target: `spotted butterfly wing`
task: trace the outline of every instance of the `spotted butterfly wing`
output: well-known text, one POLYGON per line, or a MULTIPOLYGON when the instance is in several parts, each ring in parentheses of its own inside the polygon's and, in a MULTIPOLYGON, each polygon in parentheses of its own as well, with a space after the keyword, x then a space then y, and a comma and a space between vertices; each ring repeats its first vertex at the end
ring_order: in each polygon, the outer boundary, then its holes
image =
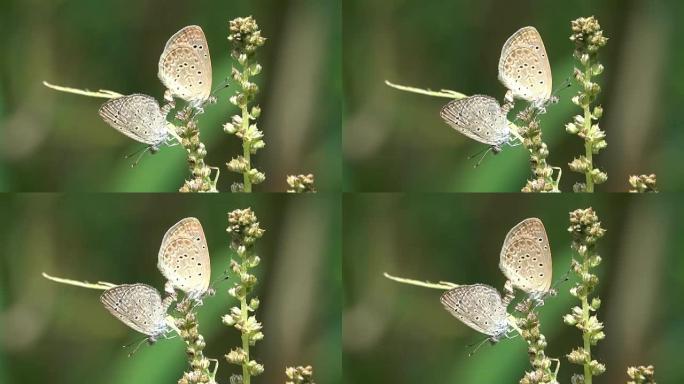
POLYGON ((475 95, 464 98, 451 101, 443 107, 440 114, 444 121, 461 134, 482 143, 494 146, 499 146, 509 140, 510 134, 507 118, 498 102, 493 97, 482 95, 475 95))
POLYGON ((551 287, 552 277, 552 263, 551 252, 547 235, 543 223, 538 218, 528 218, 519 223, 508 232, 503 244, 500 255, 500 269, 513 286, 528 293, 537 295, 547 293, 551 287))
POLYGON ((526 100, 537 106, 542 106, 551 97, 552 89, 552 77, 550 65, 543 41, 539 33, 534 27, 528 26, 516 31, 505 43, 502 49, 498 69, 498 79, 512 92, 514 97, 526 100))
POLYGON ((165 319, 166 315, 166 310, 163 305, 160 295, 156 289, 146 284, 124 284, 107 289, 101 296, 100 299, 105 308, 113 315, 131 328, 139 332, 149 336, 153 340, 164 334, 168 329, 165 319))
POLYGON ((199 107, 207 101, 210 96, 212 80, 212 70, 209 50, 205 34, 199 26, 192 25, 185 27, 176 33, 169 39, 159 60, 158 76, 167 89, 175 96, 185 100, 195 107, 199 107))
POLYGON ((461 285, 446 292, 441 296, 440 300, 446 310, 469 327, 481 333, 488 335, 492 341, 498 341, 501 337, 505 335, 509 328, 506 308, 498 291, 493 287, 483 284, 475 284, 471 285, 461 285))
POLYGON ((100 115, 104 121, 117 130, 127 136, 141 143, 157 148, 167 139, 169 133, 167 129, 167 122, 156 99, 150 96, 142 94, 134 94, 109 100, 102 105, 99 110, 100 115))
POLYGON ((196 218, 190 217, 181 220, 170 228, 164 235, 158 256, 158 268, 163 275, 174 288, 182 290, 190 297, 194 299, 199 299, 206 293, 209 287, 211 270, 210 265, 210 259, 206 239, 200 222, 196 218))

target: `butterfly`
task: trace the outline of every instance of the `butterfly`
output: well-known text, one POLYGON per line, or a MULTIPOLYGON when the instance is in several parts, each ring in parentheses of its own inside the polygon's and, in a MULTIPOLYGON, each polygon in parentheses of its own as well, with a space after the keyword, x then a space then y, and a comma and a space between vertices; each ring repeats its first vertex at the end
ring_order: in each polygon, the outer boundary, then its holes
POLYGON ((476 95, 460 99, 452 100, 441 109, 440 115, 445 122, 460 133, 479 142, 490 145, 494 153, 500 152, 503 144, 508 142, 511 138, 511 131, 508 125, 508 121, 504 112, 496 99, 489 96, 481 95, 476 95))
POLYGON ((133 329, 148 336, 148 340, 151 344, 170 331, 172 328, 166 320, 166 312, 170 303, 163 303, 159 292, 154 288, 145 284, 123 284, 108 289, 101 295, 100 300, 106 309, 118 319, 133 329))
POLYGON ((103 120, 118 131, 138 142, 148 145, 150 150, 154 152, 158 151, 162 144, 168 144, 172 136, 180 141, 176 133, 171 129, 157 101, 153 97, 142 94, 133 94, 108 100, 99 108, 99 114, 103 120))
POLYGON ((552 74, 548 58, 543 41, 539 33, 534 27, 529 26, 518 29, 505 43, 501 52, 498 68, 498 77, 505 87, 509 89, 511 95, 507 94, 507 99, 518 98, 530 102, 535 108, 542 109, 551 100, 552 88, 552 74))
POLYGON ((510 230, 506 236, 501 250, 499 268, 514 287, 528 293, 530 298, 539 302, 547 295, 551 293, 552 271, 552 261, 549 241, 542 221, 536 218, 528 218, 519 223, 510 230))
POLYGON ((211 269, 209 253, 205 236, 201 224, 196 218, 189 217, 181 220, 170 228, 163 237, 158 256, 158 268, 167 281, 167 292, 172 293, 175 288, 185 292, 189 298, 199 300, 209 291, 211 269))
POLYGON ((495 343, 507 334, 511 327, 508 323, 506 307, 503 303, 500 293, 494 288, 488 285, 482 284, 475 284, 471 285, 461 285, 446 292, 441 296, 440 301, 446 310, 466 325, 479 332, 489 336, 490 342, 495 343))
POLYGON ((194 108, 199 108, 210 99, 212 80, 212 70, 209 49, 205 35, 200 26, 192 25, 183 28, 171 37, 166 44, 163 52, 160 57, 158 68, 158 77, 171 94, 186 101, 194 108))

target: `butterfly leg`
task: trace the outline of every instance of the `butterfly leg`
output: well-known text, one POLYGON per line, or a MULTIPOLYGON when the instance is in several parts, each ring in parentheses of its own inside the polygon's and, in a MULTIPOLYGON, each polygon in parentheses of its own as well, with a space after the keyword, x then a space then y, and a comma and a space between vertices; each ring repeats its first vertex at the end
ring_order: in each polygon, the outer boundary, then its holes
POLYGON ((175 331, 177 335, 180 335, 181 331, 180 330, 176 325, 176 320, 173 316, 169 315, 165 318, 166 325, 174 331, 175 331))
POLYGON ((510 280, 507 280, 505 284, 503 289, 504 295, 502 302, 507 308, 508 306, 514 298, 514 290, 512 284, 510 280))
POLYGON ((553 192, 560 192, 558 188, 559 184, 562 174, 562 169, 559 167, 551 167, 558 170, 558 174, 555 180, 554 181, 554 187, 553 192))
POLYGON ((166 119, 171 110, 175 109, 175 102, 171 96, 170 99, 166 99, 166 92, 164 97, 166 102, 161 108, 162 115, 163 115, 165 119, 166 119))
POLYGON ((554 361, 556 362, 556 366, 554 372, 554 379, 556 378, 560 367, 560 360, 556 358, 549 358, 549 360, 554 361))
POLYGON ((216 170, 216 174, 215 177, 212 182, 212 187, 210 191, 213 192, 218 192, 217 188, 217 184, 220 174, 220 168, 218 167, 209 167, 210 169, 214 169, 216 170))
POLYGON ((523 145, 522 138, 515 137, 515 141, 510 140, 506 143, 511 147, 516 147, 521 145, 522 143, 523 145))
POLYGON ((215 379, 217 370, 218 370, 219 363, 218 359, 213 359, 209 358, 207 359, 211 362, 214 362, 214 368, 212 372, 212 377, 211 375, 212 380, 215 379))
POLYGON ((502 110, 505 116, 506 115, 507 115, 514 106, 514 98, 513 93, 509 90, 505 93, 504 102, 502 106, 502 110))
POLYGON ((177 295, 175 291, 169 293, 168 296, 163 299, 162 304, 163 307, 165 312, 166 312, 173 302, 177 301, 177 295))
POLYGON ((181 143, 182 141, 181 137, 178 135, 176 126, 168 122, 166 127, 169 134, 175 139, 177 143, 176 144, 172 143, 170 137, 167 141, 166 144, 169 146, 173 146, 181 143))

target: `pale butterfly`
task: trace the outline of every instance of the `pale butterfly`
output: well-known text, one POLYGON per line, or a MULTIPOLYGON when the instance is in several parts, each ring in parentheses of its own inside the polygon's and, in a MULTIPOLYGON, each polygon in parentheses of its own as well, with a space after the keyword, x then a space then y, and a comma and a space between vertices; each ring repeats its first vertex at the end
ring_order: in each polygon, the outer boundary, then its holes
POLYGON ((528 293, 530 298, 540 303, 546 295, 552 294, 551 288, 552 276, 552 263, 551 252, 547 235, 543 223, 538 218, 528 218, 519 223, 508 232, 501 249, 499 266, 501 271, 514 287, 528 293))
POLYGON ((446 123, 460 133, 479 142, 490 145, 495 154, 501 151, 501 146, 506 143, 511 139, 511 131, 508 125, 508 121, 504 112, 496 99, 489 96, 481 95, 476 95, 460 99, 452 100, 441 109, 440 115, 446 123))
POLYGON ((168 144, 172 136, 177 138, 177 134, 171 129, 157 101, 153 97, 142 94, 134 94, 108 100, 99 108, 99 114, 105 122, 123 134, 141 143, 148 145, 152 152, 156 152, 162 144, 168 144))
POLYGON ((500 293, 493 287, 483 284, 474 284, 472 285, 461 285, 446 292, 441 296, 440 300, 446 310, 469 327, 479 332, 489 336, 490 342, 495 343, 507 334, 511 327, 508 323, 506 307, 502 301, 500 293))
POLYGON ((148 341, 152 343, 170 331, 172 327, 166 319, 166 313, 170 302, 162 301, 160 294, 155 288, 145 284, 123 284, 108 289, 101 295, 100 300, 106 309, 113 315, 131 328, 148 336, 148 341))
POLYGON ((158 77, 171 94, 188 102, 192 107, 199 108, 208 101, 211 92, 212 78, 212 70, 209 49, 205 35, 200 26, 192 25, 183 28, 172 36, 168 41, 160 58, 158 68, 158 77))
POLYGON ((178 289, 186 293, 189 298, 199 300, 209 291, 211 269, 209 253, 205 236, 200 222, 196 218, 190 217, 181 220, 170 228, 164 235, 158 256, 158 268, 162 274, 168 281, 166 290, 172 293, 174 289, 178 289))
MULTIPOLYGON (((523 99, 531 103, 535 108, 542 109, 551 100, 552 88, 552 74, 547 54, 541 36, 534 27, 529 26, 518 29, 505 43, 501 52, 498 68, 498 78, 515 98, 523 99)), ((512 100, 508 93, 506 98, 512 100)))

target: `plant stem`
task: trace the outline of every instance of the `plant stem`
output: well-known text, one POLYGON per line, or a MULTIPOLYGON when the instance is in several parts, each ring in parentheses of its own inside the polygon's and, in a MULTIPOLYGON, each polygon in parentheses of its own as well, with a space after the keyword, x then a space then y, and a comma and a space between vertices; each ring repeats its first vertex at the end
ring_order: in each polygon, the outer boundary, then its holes
MULTIPOLYGON (((585 174, 586 192, 590 193, 594 193, 594 183, 592 175, 593 167, 593 143, 588 136, 585 140, 585 154, 588 165, 585 174)), ((589 103, 583 107, 584 115, 584 128, 585 132, 589 132, 592 124, 592 116, 589 103)), ((591 69, 588 64, 585 69, 584 75, 587 82, 591 82, 591 69)))
POLYGON ((204 159, 207 153, 205 146, 200 139, 200 133, 191 107, 186 107, 178 112, 176 117, 182 124, 178 127, 177 132, 181 139, 181 145, 186 149, 188 166, 192 179, 185 181, 184 185, 180 188, 180 192, 206 192, 215 191, 215 187, 211 179, 211 168, 205 164, 204 159))
POLYGON ((528 352, 530 363, 534 370, 533 372, 526 372, 520 384, 545 383, 557 383, 556 378, 560 362, 556 359, 552 359, 545 355, 545 348, 547 344, 545 336, 541 333, 539 317, 535 311, 535 306, 533 300, 527 299, 518 304, 516 308, 523 316, 518 319, 518 325, 522 331, 521 335, 528 344, 528 352), (556 369, 552 372, 551 368, 552 360, 557 361, 556 369))
POLYGON ((599 127, 598 121, 604 112, 600 105, 592 106, 601 90, 599 84, 593 82, 593 78, 603 73, 603 67, 598 60, 598 50, 607 43, 608 39, 604 36, 599 23, 593 16, 589 17, 581 17, 571 22, 572 33, 570 39, 575 45, 573 56, 578 62, 574 69, 573 76, 578 85, 579 91, 572 99, 573 104, 581 108, 583 113, 575 115, 571 122, 567 123, 565 127, 567 133, 579 136, 584 141, 585 153, 575 158, 568 164, 571 171, 584 174, 586 181, 576 183, 573 187, 574 192, 586 192, 593 193, 596 185, 604 183, 607 179, 607 174, 593 165, 593 156, 607 146, 606 135, 599 127))
POLYGON ((546 160, 549 154, 548 146, 543 142, 542 134, 537 115, 534 108, 529 107, 519 113, 518 117, 522 123, 520 133, 523 138, 522 143, 524 147, 528 150, 530 157, 530 166, 533 179, 527 180, 526 185, 522 188, 522 192, 559 192, 558 186, 559 180, 553 180, 553 167, 549 166, 546 160))
POLYGON ((409 92, 431 96, 438 97, 448 98, 453 99, 461 99, 467 97, 467 95, 456 91, 443 89, 439 91, 433 91, 429 89, 424 89, 413 87, 400 85, 392 83, 386 80, 385 84, 393 88, 404 91, 409 92))
MULTIPOLYGON (((243 138, 243 155, 246 167, 243 173, 243 178, 244 192, 252 192, 252 185, 249 173, 251 169, 251 141, 247 138, 243 138)), ((249 126, 250 122, 250 116, 247 105, 242 107, 242 128, 243 132, 246 132, 249 126)), ((245 71, 246 82, 249 78, 248 71, 245 71)))
MULTIPOLYGON (((242 348, 244 352, 246 361, 249 362, 250 360, 249 339, 249 335, 246 333, 242 333, 241 336, 242 344, 242 348)), ((242 320, 246 322, 249 316, 248 307, 246 297, 242 297, 240 302, 241 304, 241 314, 242 320)), ((243 384, 250 384, 250 373, 247 364, 243 364, 242 369, 242 379, 243 384)))
POLYGON ((176 309, 179 313, 180 317, 176 319, 176 324, 179 330, 182 338, 186 344, 186 353, 190 370, 189 372, 184 372, 183 377, 177 382, 180 384, 189 384, 210 383, 214 383, 214 373, 209 370, 210 360, 204 356, 203 351, 206 344, 203 337, 199 332, 199 326, 194 309, 194 304, 192 300, 186 298, 177 304, 176 309))
MULTIPOLYGON (((590 334, 585 332, 582 336, 583 338, 583 347, 586 353, 587 359, 583 366, 584 378, 584 384, 592 384, 592 373, 591 368, 589 364, 592 360, 591 355, 591 349, 590 334)), ((583 318, 588 322, 590 317, 589 304, 586 296, 582 298, 582 302, 583 318)))
POLYGON ((69 93, 76 94, 84 96, 102 98, 106 98, 110 99, 125 96, 114 91, 106 90, 90 91, 86 89, 80 89, 69 87, 60 86, 51 84, 46 81, 43 81, 43 85, 47 87, 57 91, 69 93))
POLYGON ((382 274, 387 278, 394 281, 401 283, 407 284, 429 288, 447 290, 458 287, 459 285, 453 283, 441 281, 437 283, 432 283, 428 281, 423 281, 405 278, 397 277, 391 275, 387 273, 382 274))
POLYGON ((99 281, 96 283, 89 283, 86 281, 79 281, 70 279, 55 277, 43 272, 42 276, 47 279, 59 283, 76 286, 84 288, 102 290, 106 290, 113 287, 117 286, 117 284, 107 282, 99 281))
POLYGON ((241 333, 241 345, 232 349, 225 357, 230 364, 241 366, 241 373, 231 376, 230 383, 250 384, 252 375, 257 376, 263 372, 264 367, 250 357, 250 346, 263 339, 262 326, 251 313, 255 312, 260 304, 257 296, 249 297, 257 281, 257 277, 249 272, 259 264, 260 259, 254 252, 254 243, 263 235, 264 230, 260 228, 256 217, 250 208, 231 211, 228 215, 229 226, 226 231, 231 235, 230 249, 236 253, 237 258, 230 258, 230 268, 237 280, 228 293, 239 301, 240 305, 231 307, 230 312, 222 317, 222 321, 225 325, 233 327, 241 333))
POLYGON ((578 298, 581 303, 571 309, 570 313, 563 317, 564 322, 579 329, 582 334, 582 345, 576 348, 566 355, 570 363, 583 366, 583 374, 573 376, 573 383, 591 384, 593 376, 598 376, 605 372, 605 365, 592 359, 591 346, 605 338, 603 327, 596 314, 602 303, 598 296, 589 299, 599 282, 599 278, 591 271, 601 263, 601 257, 596 252, 596 243, 605 234, 598 217, 592 208, 578 209, 570 212, 570 224, 569 231, 573 239, 571 247, 577 254, 578 258, 573 257, 571 269, 577 276, 579 281, 570 289, 570 294, 578 298))
POLYGON ((259 89, 258 85, 249 80, 261 73, 261 67, 255 57, 256 50, 265 43, 266 39, 262 35, 256 22, 251 16, 235 18, 229 21, 229 34, 228 39, 231 46, 231 56, 234 61, 231 71, 231 77, 238 87, 235 94, 228 101, 239 108, 240 114, 233 115, 230 122, 223 124, 224 132, 236 136, 242 140, 242 154, 231 159, 226 165, 229 171, 242 174, 242 181, 231 184, 231 192, 252 192, 252 186, 260 183, 265 180, 266 175, 251 164, 251 156, 264 147, 263 132, 258 129, 257 120, 261 112, 258 105, 249 105, 254 102, 259 89))

